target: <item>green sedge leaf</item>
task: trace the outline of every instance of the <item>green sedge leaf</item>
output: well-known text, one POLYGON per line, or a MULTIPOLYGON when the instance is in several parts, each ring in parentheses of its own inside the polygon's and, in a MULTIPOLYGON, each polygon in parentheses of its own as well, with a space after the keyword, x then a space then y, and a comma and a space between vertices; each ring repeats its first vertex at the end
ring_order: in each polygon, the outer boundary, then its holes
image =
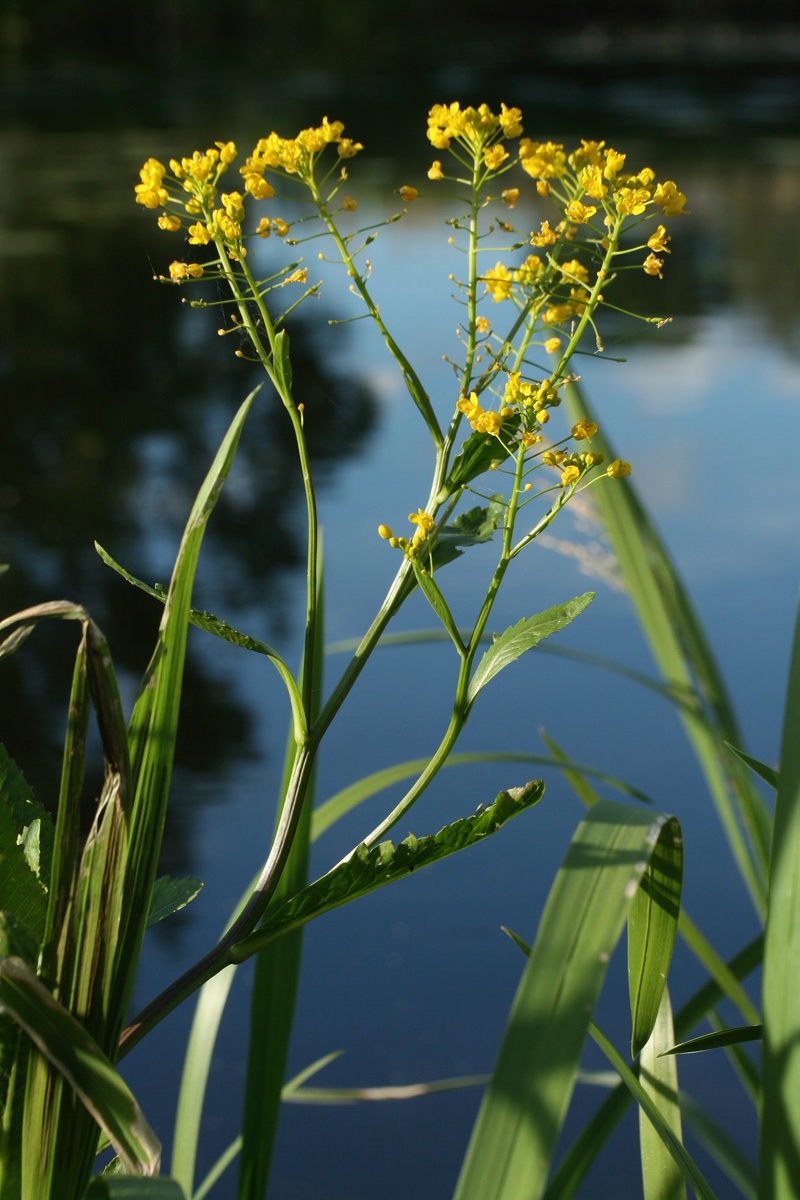
POLYGON ((0 963, 0 1010, 8 1013, 27 1034, 47 1060, 60 1072, 107 1135, 129 1173, 157 1174, 160 1159, 160 1143, 146 1122, 131 1092, 90 1034, 50 993, 21 959, 11 957, 0 963))
POLYGON ((632 1024, 631 1055, 634 1059, 651 1037, 660 1008, 679 920, 683 869, 683 850, 681 830, 677 820, 673 819, 665 825, 650 858, 628 914, 628 976, 632 1024))
POLYGON ((673 1055, 697 1053, 723 1048, 763 1039, 763 1028, 761 1024, 724 1029, 697 1037, 675 1045, 661 1052, 666 1055, 673 1055))
POLYGON ((729 742, 725 742, 727 747, 758 776, 772 788, 777 791, 779 781, 779 772, 747 754, 729 742))
POLYGON ((497 636, 480 661, 471 679, 468 691, 468 701, 470 705, 482 689, 496 675, 543 639, 562 629, 586 608, 594 597, 594 592, 588 592, 533 616, 523 619, 497 636))

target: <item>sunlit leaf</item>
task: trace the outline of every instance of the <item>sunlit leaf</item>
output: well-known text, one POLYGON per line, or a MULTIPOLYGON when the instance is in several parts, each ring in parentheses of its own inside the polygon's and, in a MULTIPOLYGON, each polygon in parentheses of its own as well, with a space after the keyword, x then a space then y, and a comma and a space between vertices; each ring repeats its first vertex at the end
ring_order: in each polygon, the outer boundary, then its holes
POLYGON ((713 1050, 755 1041, 761 1041, 763 1036, 763 1025, 758 1025, 725 1029, 700 1036, 670 1047, 660 1053, 667 1055, 673 1055, 697 1053, 713 1050))
POLYGON ((471 703, 486 684, 503 669, 536 645, 539 641, 564 628, 587 607, 595 594, 590 592, 528 618, 524 618, 495 638, 492 644, 482 657, 469 684, 468 699, 471 703))
POLYGON ((510 819, 538 802, 544 791, 543 781, 539 780, 500 793, 488 808, 479 808, 473 816, 459 819, 435 834, 418 838, 411 834, 396 846, 389 840, 369 848, 361 844, 349 858, 303 890, 262 922, 261 926, 232 949, 234 961, 242 961, 261 947, 290 929, 297 928, 312 918, 396 880, 455 852, 466 848, 494 833, 510 819))
MULTIPOLYGON (((664 987, 658 1013, 650 1037, 641 1050, 640 1065, 640 1083, 678 1143, 683 1141, 678 1088, 677 1066, 675 1060, 661 1057, 665 1048, 672 1044, 674 1039, 672 1015, 668 991, 664 987)), ((640 1106, 639 1111, 639 1130, 644 1200, 686 1200, 685 1182, 680 1167, 650 1119, 640 1106)))
POLYGON ((683 849, 680 825, 674 820, 665 824, 660 838, 652 853, 628 914, 628 979, 632 1023, 631 1056, 635 1057, 650 1038, 659 1012, 679 921, 683 866, 683 849))

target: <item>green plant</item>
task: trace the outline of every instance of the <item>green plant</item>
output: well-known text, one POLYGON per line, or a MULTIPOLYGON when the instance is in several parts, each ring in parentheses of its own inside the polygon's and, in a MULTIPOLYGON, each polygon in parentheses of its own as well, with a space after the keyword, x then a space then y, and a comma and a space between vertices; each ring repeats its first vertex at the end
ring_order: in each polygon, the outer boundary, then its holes
MULTIPOLYGON (((255 392, 237 412, 191 512, 168 590, 148 586, 99 549, 104 561, 164 606, 157 644, 126 729, 105 640, 85 610, 67 602, 40 606, 0 621, 1 655, 13 652, 42 619, 77 619, 80 630, 55 832, 9 760, 4 763, 3 855, 8 865, 0 985, 3 1033, 0 1200, 101 1195, 206 1195, 229 1159, 238 1152, 240 1197, 265 1194, 305 922, 487 836, 542 797, 541 780, 502 792, 491 804, 427 837, 409 836, 397 846, 383 839, 448 762, 480 692, 501 670, 574 619, 592 599, 588 593, 521 620, 485 644, 496 599, 510 566, 577 493, 604 480, 612 491, 631 468, 599 447, 597 422, 577 413, 569 434, 547 439, 548 424, 574 381, 570 363, 587 336, 602 350, 597 321, 617 272, 629 267, 660 276, 668 239, 662 223, 646 238, 641 223, 680 214, 686 199, 671 180, 659 184, 650 168, 628 173, 623 153, 588 141, 567 155, 562 146, 523 139, 520 111, 462 108, 435 105, 428 119, 428 140, 454 163, 449 174, 437 159, 427 174, 434 185, 451 187, 459 213, 449 221, 466 269, 454 281, 463 313, 453 396, 442 415, 385 323, 371 293, 368 251, 376 229, 348 229, 358 205, 342 192, 349 161, 362 149, 333 121, 286 140, 273 134, 259 142, 240 170, 243 191, 219 192, 221 177, 237 157, 231 141, 164 166, 152 158, 143 166, 136 201, 161 213, 158 224, 170 236, 183 231, 204 261, 174 261, 163 281, 179 287, 210 279, 232 297, 234 312, 219 331, 238 339, 236 354, 259 363, 293 431, 307 509, 305 634, 302 667, 296 676, 275 649, 190 606, 202 535, 231 465, 255 392), (305 437, 307 413, 293 377, 286 316, 316 289, 299 259, 256 273, 252 250, 269 236, 290 249, 323 236, 390 352, 432 441, 433 465, 428 498, 410 514, 407 537, 382 524, 377 531, 400 564, 373 621, 327 698, 322 691, 322 560, 313 472, 305 437), (190 880, 154 885, 173 755, 188 624, 269 658, 286 689, 290 721, 285 773, 270 853, 218 943, 123 1029, 147 914, 175 911, 198 889, 190 880), (319 829, 385 785, 386 774, 362 780, 312 813, 315 762, 320 743, 395 614, 416 587, 426 597, 453 649, 454 697, 435 752, 422 763, 398 765, 389 774, 413 779, 404 796, 346 857, 317 881, 307 882, 308 846, 319 829), (198 1117, 215 1029, 235 965, 255 955, 254 1026, 241 1141, 198 1187, 194 1180, 198 1117), (160 1149, 112 1065, 169 1011, 205 985, 187 1058, 171 1180, 157 1178, 160 1149), (495 539, 498 549, 483 599, 466 630, 452 616, 445 569, 469 548, 495 539), (79 825, 90 708, 94 707, 103 747, 106 778, 88 837, 79 825), (501 186, 518 166, 541 198, 554 202, 558 223, 519 231, 511 220, 521 189, 501 186), (248 209, 276 195, 269 176, 307 208, 297 220, 263 216, 248 233, 248 209), (101 1127, 114 1146, 123 1173, 90 1180, 101 1127), (304 289, 279 315, 273 310, 285 287, 304 289), (521 256, 518 266, 485 259, 486 253, 521 256), (501 313, 495 326, 481 309, 501 313), (483 245, 500 235, 504 249, 483 245)), ((641 879, 633 927, 658 928, 655 950, 646 936, 637 950, 636 1045, 645 1043, 657 1021, 679 906, 680 841, 674 819, 596 808, 575 845, 575 854, 601 855, 595 886, 612 876, 603 838, 591 848, 603 815, 624 860, 613 914, 603 929, 603 945, 614 942, 641 879)), ((205 308, 220 302, 201 295, 189 303, 205 308)), ((402 187, 404 204, 416 202, 418 190, 402 187)), ((578 769, 553 755, 558 769, 578 769)))

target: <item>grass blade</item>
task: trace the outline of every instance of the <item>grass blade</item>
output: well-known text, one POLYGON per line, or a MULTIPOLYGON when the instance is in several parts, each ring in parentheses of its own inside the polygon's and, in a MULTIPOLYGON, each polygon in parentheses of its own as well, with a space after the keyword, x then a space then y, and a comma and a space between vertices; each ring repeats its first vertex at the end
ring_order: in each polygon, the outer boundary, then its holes
MULTIPOLYGON (((661 1057, 674 1040, 672 1014, 668 991, 664 987, 658 1014, 650 1038, 642 1049, 640 1061, 640 1081, 643 1088, 678 1142, 682 1143, 681 1113, 678 1098, 677 1066, 676 1061, 661 1057)), ((656 1129, 640 1107, 639 1112, 640 1146, 644 1200, 685 1200, 686 1191, 683 1174, 656 1129)))
POLYGON ((800 750, 800 610, 798 606, 784 717, 779 785, 776 796, 769 887, 770 902, 765 934, 762 1004, 764 1030, 763 1051, 763 1090, 760 1132, 760 1197, 764 1200, 783 1200, 796 1195, 800 1172, 800 1046, 800 937, 800 750))
POLYGON ((609 958, 620 936, 632 900, 655 844, 674 819, 607 801, 594 804, 578 828, 551 889, 528 962, 514 1002, 492 1081, 481 1107, 455 1194, 457 1200, 536 1200, 544 1191, 554 1149, 570 1100, 592 1012, 604 980, 609 958))
POLYGON ((678 926, 682 883, 683 851, 680 828, 675 821, 666 826, 651 856, 639 887, 632 901, 628 917, 628 976, 632 1024, 631 1057, 635 1057, 650 1039, 662 1005, 662 999, 678 926))
MULTIPOLYGON (((676 708, 707 782, 717 812, 736 863, 759 915, 764 916, 766 904, 766 880, 770 833, 770 816, 745 767, 729 755, 724 743, 742 744, 733 711, 709 645, 676 571, 629 480, 605 483, 592 490, 645 636, 667 685, 679 695, 695 696, 694 708, 683 702, 676 708)), ((571 420, 591 417, 589 406, 577 384, 571 383, 564 389, 571 420)), ((602 451, 610 461, 617 456, 600 432, 592 438, 593 450, 602 451)))

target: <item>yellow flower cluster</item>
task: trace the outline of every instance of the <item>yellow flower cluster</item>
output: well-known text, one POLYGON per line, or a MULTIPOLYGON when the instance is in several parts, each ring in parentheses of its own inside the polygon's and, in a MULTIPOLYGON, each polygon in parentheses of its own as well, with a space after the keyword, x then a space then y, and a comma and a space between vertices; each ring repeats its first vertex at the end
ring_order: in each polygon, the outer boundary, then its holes
POLYGON ((419 507, 416 513, 410 513, 408 517, 409 522, 417 526, 415 533, 411 539, 395 536, 390 527, 383 524, 378 526, 378 532, 380 537, 388 542, 394 548, 402 550, 406 559, 411 559, 417 556, 434 527, 434 518, 419 507))
POLYGON ((448 106, 440 104, 432 106, 428 118, 428 139, 436 149, 448 149, 452 138, 456 139, 473 152, 481 153, 499 136, 515 138, 522 134, 521 113, 517 108, 508 108, 502 103, 500 114, 494 114, 485 103, 476 108, 468 107, 462 110, 457 101, 448 106))
POLYGON ((240 171, 244 178, 246 190, 258 198, 263 198, 268 188, 270 195, 275 193, 264 179, 264 171, 269 170, 282 172, 288 175, 297 175, 306 181, 311 178, 316 160, 328 145, 335 144, 340 159, 350 159, 363 148, 362 144, 342 136, 345 125, 339 121, 329 122, 326 116, 320 126, 300 131, 295 138, 285 139, 273 132, 266 138, 260 139, 240 171))

